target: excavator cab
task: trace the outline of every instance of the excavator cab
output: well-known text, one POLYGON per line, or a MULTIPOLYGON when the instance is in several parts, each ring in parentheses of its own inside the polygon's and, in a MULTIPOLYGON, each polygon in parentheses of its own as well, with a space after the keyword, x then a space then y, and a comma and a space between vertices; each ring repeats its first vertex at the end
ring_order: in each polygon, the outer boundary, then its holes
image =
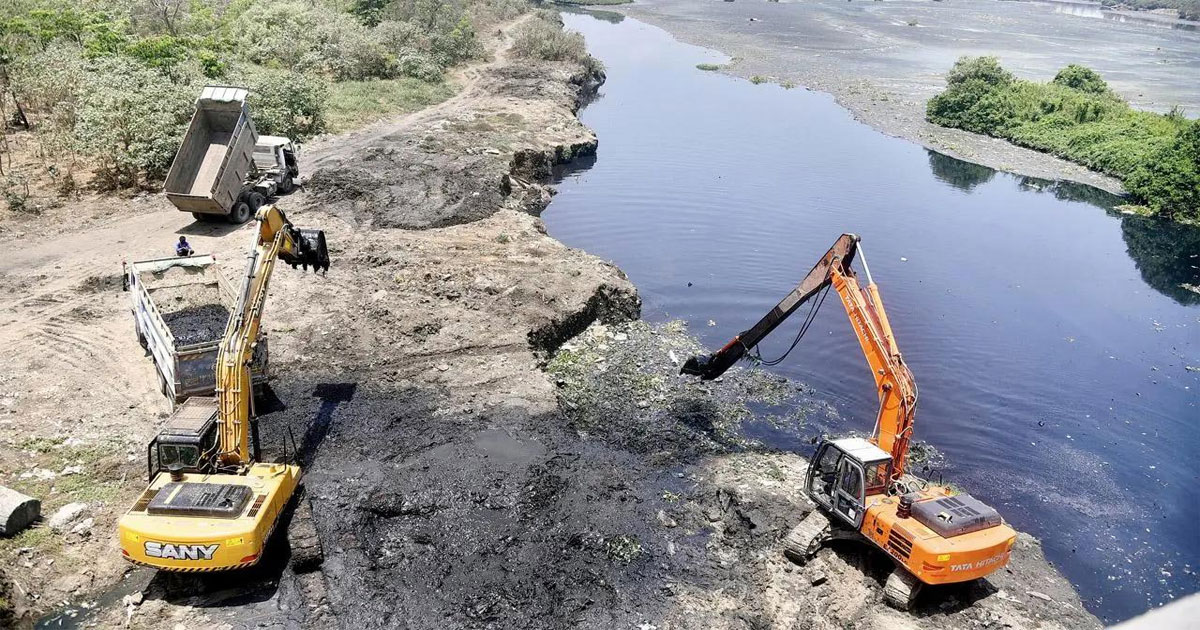
POLYGON ((158 434, 149 444, 147 454, 148 476, 151 481, 161 472, 171 472, 208 473, 213 471, 213 455, 217 448, 217 404, 215 398, 191 397, 178 407, 158 434))
POLYGON ((820 442, 810 464, 805 479, 805 492, 816 502, 845 523, 856 529, 861 527, 866 509, 867 496, 885 493, 892 466, 891 456, 877 446, 862 438, 846 438, 820 442))

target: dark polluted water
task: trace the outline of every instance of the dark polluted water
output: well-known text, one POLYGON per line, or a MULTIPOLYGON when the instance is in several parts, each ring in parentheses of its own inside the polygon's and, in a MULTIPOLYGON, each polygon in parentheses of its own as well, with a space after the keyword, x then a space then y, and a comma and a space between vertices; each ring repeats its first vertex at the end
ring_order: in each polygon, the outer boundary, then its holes
MULTIPOLYGON (((695 64, 727 62, 720 54, 677 42, 663 31, 632 19, 565 14, 566 26, 585 34, 591 52, 605 63, 609 79, 581 117, 601 139, 597 156, 562 176, 558 194, 544 215, 550 235, 620 265, 640 289, 649 321, 681 319, 714 350, 755 321, 787 293, 842 232, 858 232, 902 349, 921 389, 916 437, 941 449, 949 463, 941 473, 998 508, 1013 525, 1042 539, 1048 556, 1079 589, 1091 611, 1112 623, 1199 588, 1200 542, 1197 495, 1200 405, 1200 230, 1121 214, 1113 208, 1121 200, 1095 189, 1010 175, 933 153, 862 126, 825 94, 753 83, 697 69, 695 64)), ((796 350, 774 372, 809 384, 838 409, 843 431, 870 431, 875 411, 874 386, 843 310, 830 300, 796 350)), ((797 316, 761 347, 771 359, 785 350, 802 318, 797 316)))

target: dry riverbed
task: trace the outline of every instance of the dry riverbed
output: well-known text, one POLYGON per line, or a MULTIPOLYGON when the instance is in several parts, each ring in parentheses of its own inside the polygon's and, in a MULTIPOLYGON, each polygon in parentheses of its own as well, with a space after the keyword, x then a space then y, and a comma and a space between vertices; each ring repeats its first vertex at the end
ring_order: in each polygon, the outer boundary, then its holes
POLYGON ((1030 539, 1022 537, 1011 567, 983 583, 929 594, 915 618, 885 608, 880 585, 889 561, 853 547, 830 548, 805 569, 783 561, 779 540, 811 507, 796 490, 805 464, 796 454, 766 452, 745 428, 765 417, 775 430, 807 437, 830 411, 804 388, 753 370, 736 370, 720 382, 701 384, 677 376, 677 363, 699 349, 681 324, 653 326, 640 322, 637 291, 617 267, 549 238, 536 215, 551 199, 544 179, 552 165, 594 150, 597 140, 574 113, 602 78, 571 62, 534 62, 509 56, 510 29, 492 42, 493 60, 466 70, 457 96, 438 106, 308 147, 308 189, 279 201, 299 225, 325 228, 334 265, 326 277, 281 268, 273 280, 266 320, 275 377, 260 423, 265 451, 276 454, 289 433, 304 447, 307 491, 327 558, 319 571, 295 576, 280 537, 260 568, 223 576, 156 574, 123 563, 115 543, 115 520, 144 484, 144 445, 168 413, 150 362, 136 342, 119 277, 120 260, 162 256, 181 232, 202 252, 212 252, 236 278, 253 228, 199 224, 156 199, 45 237, 32 222, 10 227, 0 243, 0 344, 9 349, 0 377, 0 482, 43 498, 47 518, 16 538, 0 540, 0 593, 12 611, 4 623, 24 627, 53 610, 96 627, 627 627, 682 628, 967 627, 1087 628, 1099 626, 1030 539))

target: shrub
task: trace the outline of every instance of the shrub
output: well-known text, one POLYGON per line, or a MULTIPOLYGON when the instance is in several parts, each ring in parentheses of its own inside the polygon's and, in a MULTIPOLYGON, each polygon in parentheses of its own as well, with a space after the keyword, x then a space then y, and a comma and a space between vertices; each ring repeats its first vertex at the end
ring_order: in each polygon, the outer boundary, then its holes
POLYGON ((521 57, 551 61, 582 61, 589 56, 583 36, 579 33, 564 31, 560 26, 541 19, 534 19, 524 24, 516 35, 512 48, 513 52, 521 57))
POLYGON ((952 68, 947 77, 947 84, 952 87, 972 82, 979 82, 990 87, 1001 87, 1010 85, 1016 81, 1015 77, 1000 66, 997 58, 991 56, 973 57, 961 57, 952 68))
POLYGON ((1071 64, 1059 71, 1053 80, 1052 83, 1072 89, 1095 94, 1102 94, 1108 92, 1109 88, 1099 74, 1089 68, 1075 64, 1071 64))
POLYGON ((37 213, 37 208, 29 203, 30 193, 28 182, 25 178, 12 175, 5 175, 0 180, 0 198, 3 198, 9 210, 14 213, 37 213))
POLYGON ((325 106, 329 93, 328 86, 322 81, 293 71, 263 69, 243 74, 242 80, 250 89, 249 102, 253 112, 256 128, 260 133, 285 136, 297 141, 303 141, 325 130, 325 106))
POLYGON ((1126 181, 1126 185, 1130 192, 1147 201, 1149 207, 1157 213, 1167 217, 1200 221, 1200 121, 1192 121, 1176 135, 1174 142, 1154 153, 1151 158, 1137 167, 1126 181))

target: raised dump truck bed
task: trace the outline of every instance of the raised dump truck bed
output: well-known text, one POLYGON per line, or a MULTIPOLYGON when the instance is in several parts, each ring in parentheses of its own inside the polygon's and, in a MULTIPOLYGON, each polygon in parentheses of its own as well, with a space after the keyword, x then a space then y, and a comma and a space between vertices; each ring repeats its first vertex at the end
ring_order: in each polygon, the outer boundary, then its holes
MULTIPOLYGON (((220 271, 212 255, 199 255, 134 262, 125 268, 138 338, 154 361, 163 393, 175 404, 191 396, 212 396, 215 391, 215 360, 228 318, 236 303, 236 291, 220 271)), ((269 378, 267 336, 261 332, 252 365, 252 376, 255 384, 265 383, 269 378)))
POLYGON ((196 102, 196 109, 164 183, 164 190, 169 201, 181 210, 201 215, 228 216, 246 188, 246 183, 254 169, 253 155, 258 136, 249 113, 246 88, 207 86, 196 102))

